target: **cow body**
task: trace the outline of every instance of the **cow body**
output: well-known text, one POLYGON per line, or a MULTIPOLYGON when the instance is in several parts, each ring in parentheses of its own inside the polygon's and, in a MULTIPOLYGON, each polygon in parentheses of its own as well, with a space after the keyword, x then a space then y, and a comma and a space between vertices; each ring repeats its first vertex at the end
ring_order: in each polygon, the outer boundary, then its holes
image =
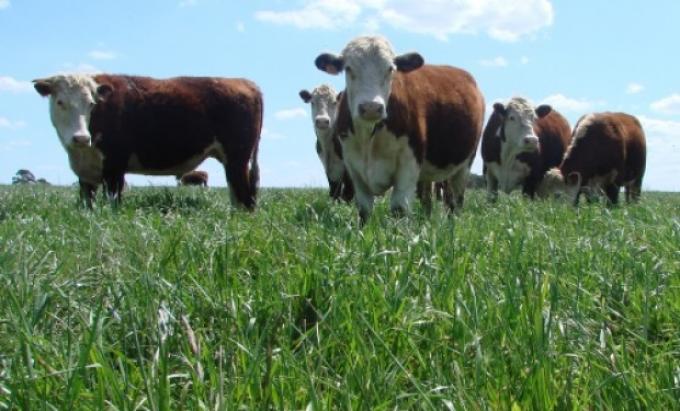
POLYGON ((316 139, 316 151, 321 161, 328 180, 330 197, 337 200, 341 198, 346 201, 351 201, 354 195, 353 187, 342 158, 342 151, 338 137, 335 131, 335 124, 337 116, 337 106, 339 95, 331 86, 325 84, 314 88, 312 92, 305 90, 300 91, 300 96, 304 102, 311 105, 312 117, 316 139))
POLYGON ((82 196, 90 206, 96 188, 103 182, 111 200, 120 201, 125 173, 180 176, 192 170, 208 157, 214 157, 224 165, 233 202, 250 210, 254 209, 259 178, 257 154, 262 122, 262 97, 258 88, 249 80, 199 77, 183 77, 161 80, 144 77, 102 74, 93 76, 74 75, 56 76, 35 81, 35 87, 42 96, 50 96, 50 111, 53 124, 68 154, 71 167, 79 178, 82 196))
POLYGON ((187 173, 183 174, 179 180, 179 185, 190 185, 208 187, 208 174, 206 171, 198 170, 194 170, 187 173))
POLYGON ((540 187, 540 194, 545 195, 561 191, 566 197, 578 205, 579 194, 583 192, 588 194, 603 190, 611 204, 617 204, 620 188, 624 185, 627 202, 635 201, 639 198, 646 165, 646 141, 644 132, 640 123, 635 117, 624 113, 613 113, 608 112, 585 115, 578 121, 573 133, 573 139, 559 167, 551 170, 540 187))
POLYGON ((499 103, 494 104, 494 111, 488 121, 483 133, 481 150, 484 163, 484 175, 486 179, 487 189, 492 199, 496 197, 498 190, 508 193, 520 187, 525 195, 533 197, 539 184, 548 170, 560 164, 565 151, 571 140, 571 129, 566 119, 559 113, 545 104, 534 109, 528 101, 516 96, 506 106, 499 103))
MULTIPOLYGON (((340 103, 336 127, 342 145, 343 157, 354 186, 356 199, 361 219, 365 221, 372 209, 375 196, 383 194, 392 187, 391 210, 399 215, 407 209, 419 183, 424 187, 431 187, 432 182, 447 181, 451 189, 445 197, 446 204, 452 209, 457 205, 462 205, 467 175, 477 147, 483 123, 484 100, 472 76, 463 70, 448 66, 423 65, 422 57, 414 53, 395 56, 388 42, 380 37, 363 37, 354 40, 347 45, 341 57, 322 53, 316 60, 317 67, 332 74, 345 68, 347 87, 340 103)), ((430 190, 424 189, 423 203, 427 211, 431 207, 430 190)))

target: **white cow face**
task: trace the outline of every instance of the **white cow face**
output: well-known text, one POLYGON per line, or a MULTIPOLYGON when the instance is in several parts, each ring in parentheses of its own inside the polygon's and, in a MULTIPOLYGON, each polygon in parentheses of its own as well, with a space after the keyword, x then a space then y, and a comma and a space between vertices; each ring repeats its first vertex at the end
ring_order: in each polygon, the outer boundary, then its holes
POLYGON ((552 196, 561 200, 568 201, 573 204, 577 204, 578 196, 582 189, 582 175, 578 172, 571 172, 568 176, 564 176, 558 168, 553 168, 547 172, 537 190, 537 196, 544 198, 552 196))
POLYGON ((314 89, 311 93, 306 90, 300 91, 299 95, 305 103, 311 103, 312 117, 315 131, 320 132, 328 132, 334 124, 337 114, 338 95, 332 87, 324 84, 314 89))
POLYGON ((408 72, 421 67, 425 63, 421 55, 417 53, 409 53, 396 56, 389 42, 381 37, 360 37, 351 41, 344 49, 341 56, 326 53, 319 55, 315 61, 317 68, 330 74, 337 74, 344 70, 346 75, 346 91, 350 113, 353 121, 374 124, 387 118, 387 105, 391 92, 392 81, 395 71, 408 72))
POLYGON ((49 78, 34 80, 34 86, 37 92, 44 97, 49 96, 49 104, 51 121, 56 130, 62 144, 67 149, 90 146, 92 140, 89 129, 90 114, 96 104, 104 99, 111 93, 112 89, 110 85, 98 85, 90 75, 58 75, 49 78))
POLYGON ((520 97, 513 97, 507 105, 499 103, 494 103, 494 111, 503 117, 503 122, 501 128, 501 135, 505 137, 503 144, 508 146, 509 152, 515 153, 538 151, 539 141, 534 131, 534 125, 537 119, 548 115, 552 110, 549 105, 543 105, 539 106, 534 110, 531 104, 526 100, 520 97))

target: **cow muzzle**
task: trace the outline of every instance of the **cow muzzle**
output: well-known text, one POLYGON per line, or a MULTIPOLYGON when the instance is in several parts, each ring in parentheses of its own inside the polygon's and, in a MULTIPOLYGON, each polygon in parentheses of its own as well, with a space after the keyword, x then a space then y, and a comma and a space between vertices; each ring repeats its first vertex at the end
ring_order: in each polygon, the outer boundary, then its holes
POLYGON ((330 126, 330 119, 327 117, 318 117, 316 118, 315 119, 315 125, 318 129, 325 130, 329 128, 330 126))
POLYGON ((537 150, 539 147, 539 141, 537 137, 535 136, 528 136, 523 139, 523 145, 526 150, 531 150, 529 151, 537 150))
POLYGON ((385 108, 384 104, 377 102, 366 102, 359 104, 358 109, 360 117, 365 121, 374 122, 380 121, 386 117, 385 108))
POLYGON ((90 135, 86 134, 78 133, 73 135, 72 140, 73 144, 76 146, 89 146, 91 141, 90 135))

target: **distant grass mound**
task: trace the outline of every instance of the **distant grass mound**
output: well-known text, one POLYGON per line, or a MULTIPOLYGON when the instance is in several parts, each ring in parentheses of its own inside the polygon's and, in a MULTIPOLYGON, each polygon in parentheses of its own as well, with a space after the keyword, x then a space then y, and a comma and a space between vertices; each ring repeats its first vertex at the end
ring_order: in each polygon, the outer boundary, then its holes
POLYGON ((257 212, 251 214, 231 209, 226 189, 166 188, 134 188, 125 193, 123 205, 114 210, 100 197, 93 212, 77 208, 77 189, 26 185, 0 189, 0 409, 147 409, 151 410, 278 409, 536 409, 677 409, 680 402, 680 194, 644 193, 640 204, 609 209, 599 204, 573 207, 553 202, 530 202, 519 196, 502 196, 497 204, 488 204, 483 191, 469 190, 463 212, 448 217, 439 204, 427 219, 417 203, 408 218, 393 219, 384 200, 362 231, 353 205, 331 203, 323 189, 262 190, 257 212))

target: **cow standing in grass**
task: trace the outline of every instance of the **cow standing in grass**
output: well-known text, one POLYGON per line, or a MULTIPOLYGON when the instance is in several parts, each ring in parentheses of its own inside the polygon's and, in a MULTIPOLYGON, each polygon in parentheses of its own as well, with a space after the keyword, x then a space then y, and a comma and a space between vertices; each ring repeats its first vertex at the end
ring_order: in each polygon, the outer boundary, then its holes
POLYGON ((342 151, 338 137, 335 131, 335 123, 337 116, 338 101, 340 96, 331 86, 323 84, 315 88, 310 93, 307 89, 300 91, 299 95, 305 103, 311 104, 312 119, 316 136, 316 150, 324 168, 328 180, 330 197, 337 200, 341 198, 346 201, 351 201, 354 195, 353 187, 342 158, 342 151))
POLYGON ((43 96, 49 96, 50 116, 62 144, 67 152, 71 167, 79 179, 81 197, 90 208, 96 189, 103 181, 109 198, 116 203, 120 202, 125 173, 153 175, 181 175, 195 168, 208 157, 214 157, 224 165, 232 202, 248 210, 254 210, 259 179, 257 154, 261 131, 263 106, 261 93, 255 84, 245 79, 234 79, 199 77, 183 77, 161 80, 145 77, 101 74, 97 75, 59 75, 34 81, 34 88, 43 96))
POLYGON ((571 129, 566 119, 548 105, 541 105, 535 108, 524 98, 514 97, 506 104, 494 103, 494 110, 485 127, 482 139, 481 152, 484 163, 484 173, 490 198, 495 199, 499 189, 506 193, 519 188, 527 195, 533 198, 538 185, 548 170, 559 165, 571 140, 571 129))
MULTIPOLYGON (((425 187, 436 181, 448 181, 451 190, 444 200, 450 209, 462 205, 467 178, 483 126, 484 100, 472 76, 463 70, 448 66, 424 65, 424 59, 417 53, 409 53, 397 56, 386 39, 379 37, 360 37, 350 41, 339 56, 326 53, 319 55, 315 61, 317 68, 330 74, 345 72, 346 90, 341 99, 336 126, 341 143, 344 161, 353 184, 361 221, 365 222, 372 210, 375 196, 383 194, 392 187, 390 206, 393 213, 402 214, 408 209, 419 182, 425 187)), ((429 194, 422 201, 426 211, 431 209, 431 198, 429 194)))
POLYGON ((646 166, 646 141, 644 132, 638 119, 628 114, 605 112, 585 115, 578 121, 573 133, 573 139, 559 167, 549 171, 539 189, 539 194, 544 196, 559 193, 577 205, 580 193, 594 194, 603 190, 610 204, 617 204, 620 187, 625 186, 626 202, 638 201, 646 166))
POLYGON ((194 170, 189 172, 182 175, 178 181, 179 185, 188 186, 192 185, 197 186, 208 187, 208 174, 206 171, 198 170, 194 170))

